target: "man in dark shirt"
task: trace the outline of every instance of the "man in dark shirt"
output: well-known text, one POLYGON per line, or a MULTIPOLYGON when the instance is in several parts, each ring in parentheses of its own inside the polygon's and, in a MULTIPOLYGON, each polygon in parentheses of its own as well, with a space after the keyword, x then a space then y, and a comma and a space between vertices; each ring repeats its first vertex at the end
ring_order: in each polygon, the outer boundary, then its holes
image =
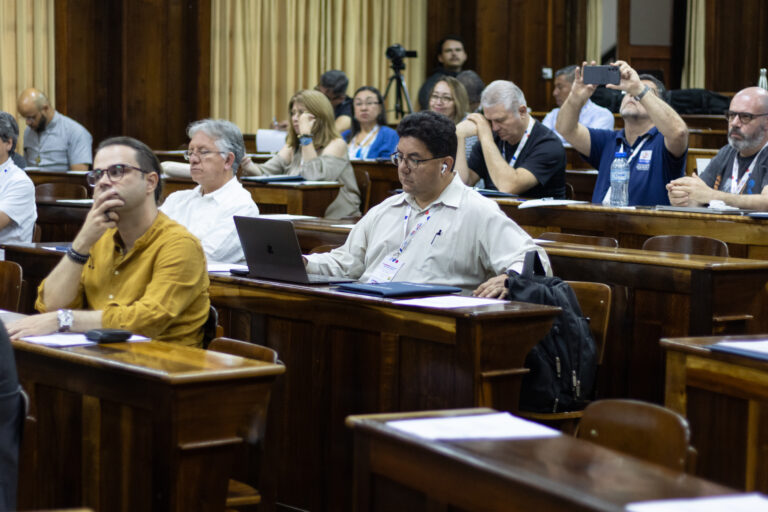
POLYGON ((491 83, 483 92, 481 99, 483 114, 475 113, 469 115, 466 120, 458 124, 456 129, 459 142, 456 165, 462 179, 467 185, 472 186, 482 178, 486 188, 533 198, 549 197, 565 199, 565 170, 566 160, 564 148, 555 134, 528 114, 524 93, 513 82, 498 80, 491 83), (469 157, 465 154, 464 139, 477 134, 479 143, 475 144, 469 157))
POLYGON ((439 64, 431 73, 419 90, 418 97, 419 105, 421 110, 429 110, 429 96, 436 82, 443 76, 451 76, 456 77, 462 70, 463 66, 467 59, 464 43, 463 39, 459 36, 453 35, 445 36, 438 44, 437 49, 437 60, 439 64))
POLYGON ((318 91, 323 93, 329 99, 334 109, 334 115, 336 119, 336 127, 340 134, 350 128, 353 114, 352 99, 346 93, 349 81, 344 72, 339 70, 330 70, 321 75, 319 84, 314 88, 318 91))
POLYGON ((16 510, 16 497, 18 469, 18 455, 24 418, 24 404, 17 375, 13 349, 8 335, 4 326, 0 322, 0 511, 16 510))

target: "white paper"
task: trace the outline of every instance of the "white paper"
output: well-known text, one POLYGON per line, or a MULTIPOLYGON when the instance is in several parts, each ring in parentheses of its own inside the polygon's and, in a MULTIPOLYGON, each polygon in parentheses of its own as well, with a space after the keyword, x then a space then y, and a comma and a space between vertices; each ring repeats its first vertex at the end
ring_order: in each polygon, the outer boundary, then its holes
POLYGON ((518 209, 522 209, 535 207, 546 206, 557 206, 575 204, 586 204, 587 201, 572 200, 564 199, 530 199, 521 203, 518 207, 518 209))
POLYGON ((311 219, 318 218, 314 216, 279 213, 280 214, 259 214, 259 216, 257 217, 278 220, 292 220, 311 219))
POLYGON ((711 160, 712 159, 706 158, 696 158, 696 164, 697 174, 700 175, 703 173, 711 160))
POLYGON ((768 511, 768 498, 758 493, 744 494, 665 500, 629 503, 626 507, 627 512, 720 512, 724 511, 733 512, 751 512, 768 511))
POLYGON ((81 176, 86 175, 91 171, 85 170, 69 170, 65 173, 72 175, 76 175, 81 176))
POLYGON ((341 184, 337 181, 308 180, 302 181, 268 182, 267 185, 291 186, 296 187, 304 186, 309 185, 318 185, 337 184, 341 184))
POLYGON ((522 439, 560 436, 560 432, 551 428, 506 413, 500 413, 434 418, 399 420, 387 422, 387 426, 427 439, 522 439))
POLYGON ((421 298, 406 299, 394 301, 395 304, 402 305, 419 306, 450 309, 448 308, 472 307, 496 304, 504 303, 509 301, 489 298, 472 297, 453 295, 445 295, 443 296, 436 296, 421 298))
POLYGON ((716 345, 724 347, 728 347, 737 349, 741 349, 763 354, 768 354, 768 340, 763 341, 724 341, 716 343, 716 345))
MULTIPOLYGON (((21 341, 52 347, 65 347, 81 345, 94 345, 98 343, 86 339, 85 334, 81 333, 54 333, 48 335, 24 337, 21 341)), ((132 342, 149 341, 149 338, 134 334, 127 341, 132 342)))
POLYGON ((93 199, 92 198, 89 198, 85 199, 57 199, 56 201, 57 203, 70 204, 87 204, 89 205, 93 203, 93 199))
POLYGON ((243 264, 224 263, 216 262, 209 262, 207 265, 207 272, 228 272, 232 269, 244 270, 248 270, 248 266, 243 264))
POLYGON ((354 224, 333 224, 331 227, 347 229, 351 230, 354 226, 354 224))
POLYGON ((739 208, 726 204, 723 200, 711 200, 708 206, 709 209, 720 210, 738 210, 739 208))
POLYGON ((275 153, 285 146, 287 133, 285 131, 269 129, 258 129, 256 133, 256 148, 259 153, 275 153))

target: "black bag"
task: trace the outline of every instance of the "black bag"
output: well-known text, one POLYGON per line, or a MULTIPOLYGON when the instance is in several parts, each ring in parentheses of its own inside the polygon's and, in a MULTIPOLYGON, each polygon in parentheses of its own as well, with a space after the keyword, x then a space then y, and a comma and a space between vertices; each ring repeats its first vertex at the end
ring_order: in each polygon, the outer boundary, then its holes
POLYGON ((534 412, 553 412, 582 410, 593 396, 597 363, 596 347, 589 328, 589 322, 583 315, 574 292, 568 284, 559 278, 546 276, 537 252, 531 251, 526 254, 522 274, 508 270, 507 289, 510 300, 562 307, 562 314, 556 318, 550 331, 527 355, 524 365, 531 371, 523 377, 519 409, 534 412))

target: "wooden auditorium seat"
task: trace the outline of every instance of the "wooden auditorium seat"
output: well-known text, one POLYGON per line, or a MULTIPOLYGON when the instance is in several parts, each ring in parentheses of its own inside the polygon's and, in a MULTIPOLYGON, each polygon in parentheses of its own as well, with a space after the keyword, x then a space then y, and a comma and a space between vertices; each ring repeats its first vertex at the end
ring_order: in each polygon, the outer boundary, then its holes
POLYGON ((22 267, 17 263, 10 261, 0 261, 0 309, 11 311, 18 312, 22 286, 22 267))
POLYGON ((35 186, 35 197, 37 201, 52 201, 58 199, 83 199, 88 198, 88 191, 85 186, 73 183, 59 182, 50 182, 48 183, 42 183, 35 186))
POLYGON ((703 236, 691 235, 659 235, 647 239, 643 244, 642 249, 654 251, 672 252, 695 255, 729 257, 728 247, 726 243, 718 239, 703 236))
POLYGON ((360 194, 361 202, 360 208, 363 216, 366 213, 370 207, 371 189, 371 179, 369 173, 365 170, 353 164, 353 170, 360 194))
POLYGON ((546 240, 569 243, 616 248, 619 246, 618 242, 615 238, 604 236, 596 236, 554 232, 544 232, 537 236, 536 239, 546 240))

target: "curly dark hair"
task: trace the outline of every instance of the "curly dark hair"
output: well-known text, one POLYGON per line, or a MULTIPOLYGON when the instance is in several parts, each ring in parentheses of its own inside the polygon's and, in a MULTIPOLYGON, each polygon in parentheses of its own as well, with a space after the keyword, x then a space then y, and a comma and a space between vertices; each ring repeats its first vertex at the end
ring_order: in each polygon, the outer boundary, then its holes
POLYGON ((448 156, 455 158, 457 147, 457 139, 454 123, 444 115, 428 110, 410 114, 403 118, 399 124, 397 130, 399 137, 413 137, 423 142, 434 158, 448 156))

